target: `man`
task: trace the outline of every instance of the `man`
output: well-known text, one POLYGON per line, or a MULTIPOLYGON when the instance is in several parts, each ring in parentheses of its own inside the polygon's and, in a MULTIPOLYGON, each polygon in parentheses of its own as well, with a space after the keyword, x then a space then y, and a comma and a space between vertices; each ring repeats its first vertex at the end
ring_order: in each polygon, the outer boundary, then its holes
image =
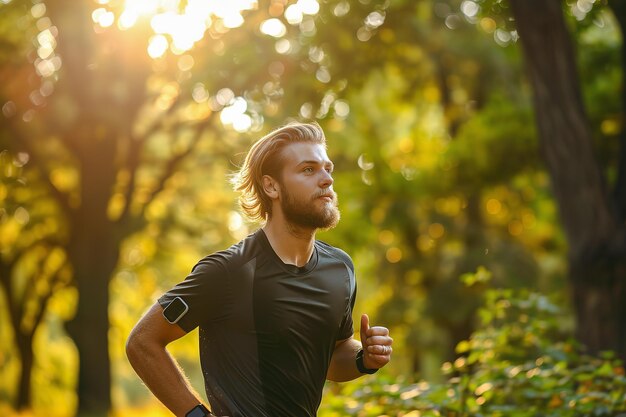
POLYGON ((332 177, 333 164, 327 156, 325 136, 318 124, 290 124, 267 135, 252 146, 235 182, 235 188, 241 193, 240 204, 245 214, 253 219, 264 220, 263 227, 229 249, 207 256, 196 265, 188 277, 161 297, 135 326, 127 342, 127 353, 130 363, 155 396, 177 416, 200 417, 213 415, 237 417, 314 417, 320 403, 325 380, 346 381, 378 370, 390 361, 392 340, 385 327, 370 327, 367 314, 361 317, 360 342, 353 338, 352 310, 355 302, 356 288, 353 263, 345 252, 315 239, 316 230, 335 227, 340 217, 332 177), (212 413, 203 405, 166 349, 166 345, 199 326, 201 364, 207 396, 212 413))

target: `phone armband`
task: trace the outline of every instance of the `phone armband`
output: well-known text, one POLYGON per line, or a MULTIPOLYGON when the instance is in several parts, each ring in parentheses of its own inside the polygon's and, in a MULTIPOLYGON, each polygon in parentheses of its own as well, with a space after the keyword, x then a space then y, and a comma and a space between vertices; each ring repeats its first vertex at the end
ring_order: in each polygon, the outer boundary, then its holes
POLYGON ((163 313, 164 318, 170 323, 173 324, 177 323, 188 311, 189 307, 185 301, 180 297, 176 297, 164 308, 163 313))

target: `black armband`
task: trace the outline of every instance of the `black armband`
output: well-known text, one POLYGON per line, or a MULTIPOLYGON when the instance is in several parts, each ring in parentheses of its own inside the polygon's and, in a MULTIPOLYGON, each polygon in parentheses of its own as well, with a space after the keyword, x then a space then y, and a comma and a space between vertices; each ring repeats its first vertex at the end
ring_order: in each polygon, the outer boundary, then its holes
POLYGON ((209 411, 203 404, 198 404, 186 414, 186 417, 209 417, 213 415, 209 411))

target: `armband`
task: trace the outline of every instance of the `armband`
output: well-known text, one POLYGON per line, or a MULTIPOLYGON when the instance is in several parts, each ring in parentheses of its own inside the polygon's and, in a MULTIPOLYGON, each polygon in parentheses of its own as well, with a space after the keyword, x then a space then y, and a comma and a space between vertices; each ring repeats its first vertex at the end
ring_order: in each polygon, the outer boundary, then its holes
POLYGON ((212 416, 212 415, 206 407, 202 404, 198 404, 186 414, 186 417, 207 417, 212 416))

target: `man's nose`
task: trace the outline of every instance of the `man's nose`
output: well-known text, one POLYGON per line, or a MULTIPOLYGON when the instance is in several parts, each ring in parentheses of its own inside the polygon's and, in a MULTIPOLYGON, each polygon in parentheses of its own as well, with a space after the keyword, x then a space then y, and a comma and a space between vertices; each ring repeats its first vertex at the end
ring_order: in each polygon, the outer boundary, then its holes
POLYGON ((323 170, 322 177, 320 182, 320 186, 323 188, 327 188, 331 186, 334 182, 334 180, 330 172, 323 170))

